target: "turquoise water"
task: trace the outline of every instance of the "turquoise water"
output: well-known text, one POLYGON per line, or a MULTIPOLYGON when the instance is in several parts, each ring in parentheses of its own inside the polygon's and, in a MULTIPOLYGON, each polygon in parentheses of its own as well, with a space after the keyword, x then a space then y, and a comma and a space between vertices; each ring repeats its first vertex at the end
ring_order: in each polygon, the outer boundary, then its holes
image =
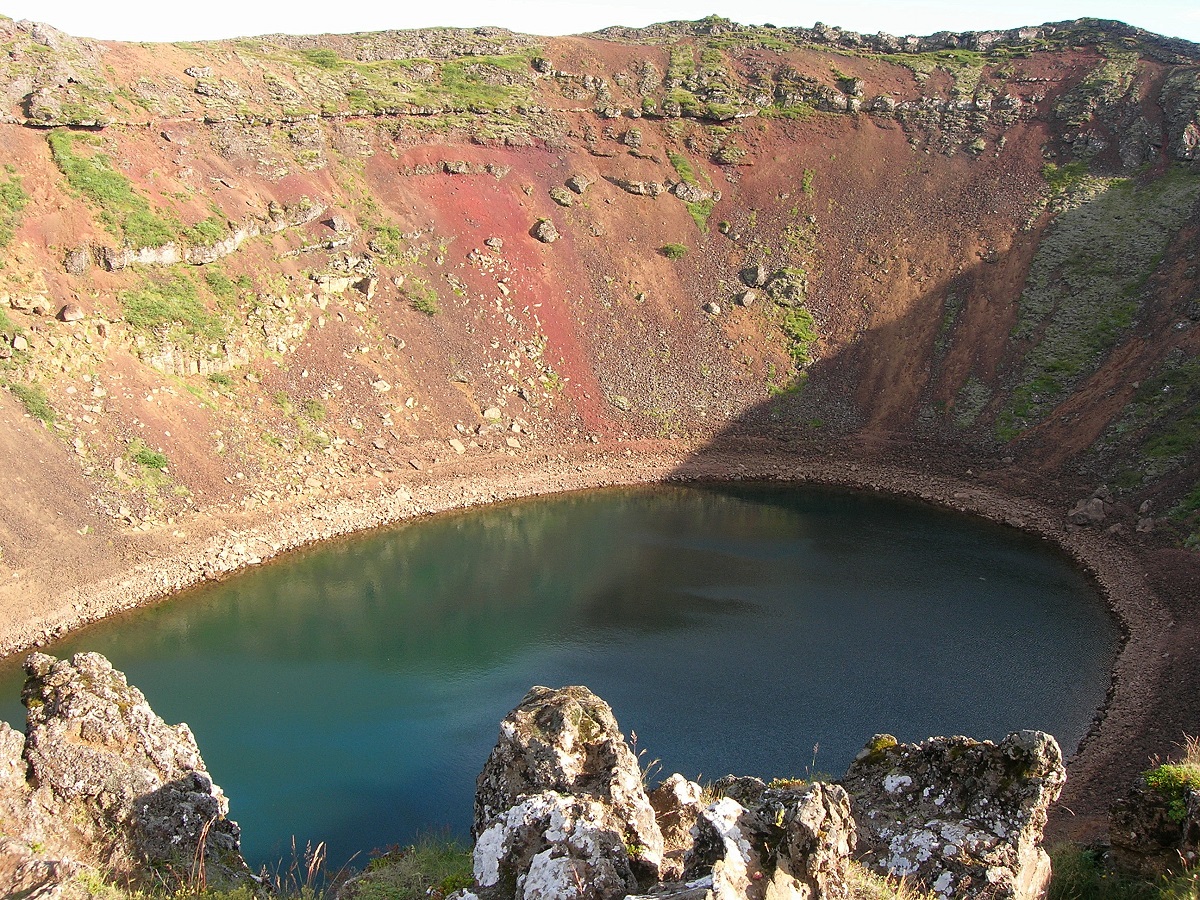
MULTIPOLYGON (((912 740, 949 732, 991 739, 1028 726, 1053 732, 1070 753, 1105 697, 1119 635, 1088 581, 1051 547, 1022 533, 916 503, 836 490, 742 485, 729 487, 645 488, 560 496, 447 515, 317 547, 150 608, 97 624, 48 649, 57 656, 92 649, 108 655, 167 722, 187 721, 242 827, 246 857, 256 866, 290 856, 290 841, 327 840, 334 864, 434 829, 468 833, 475 779, 495 739, 499 722, 531 685, 586 684, 608 701, 645 762, 661 760, 661 772, 711 779, 731 772, 773 777, 816 771, 840 775, 859 748, 877 731, 912 740)), ((0 719, 23 724, 18 660, 0 665, 0 719)))

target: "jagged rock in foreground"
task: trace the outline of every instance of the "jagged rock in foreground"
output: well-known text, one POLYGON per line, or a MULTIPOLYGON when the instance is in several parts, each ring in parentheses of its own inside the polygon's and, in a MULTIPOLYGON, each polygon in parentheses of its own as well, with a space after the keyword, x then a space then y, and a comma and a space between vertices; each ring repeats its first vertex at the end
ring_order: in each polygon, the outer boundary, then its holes
POLYGON ((498 741, 477 781, 473 833, 480 840, 494 820, 515 806, 523 797, 552 791, 603 804, 606 827, 613 829, 630 849, 630 863, 638 880, 658 880, 664 841, 645 791, 638 762, 622 736, 610 706, 585 687, 573 686, 556 690, 535 686, 502 722, 498 741))
POLYGON ((1036 900, 1044 894, 1050 875, 1050 859, 1040 845, 1048 807, 1058 796, 1066 777, 1060 749, 1052 736, 1035 730, 1011 734, 998 744, 961 737, 939 737, 915 744, 899 744, 889 735, 875 736, 853 762, 843 782, 851 798, 863 861, 879 873, 909 876, 942 896, 1004 898, 1036 900))
POLYGON ((1109 835, 1113 863, 1120 869, 1148 878, 1155 878, 1194 866, 1200 858, 1200 793, 1188 788, 1181 789, 1178 796, 1170 796, 1146 783, 1144 775, 1139 777, 1127 795, 1116 802, 1110 812, 1109 835))
POLYGON ((479 779, 476 806, 475 888, 458 896, 486 900, 549 898, 608 900, 629 896, 819 900, 847 897, 847 869, 854 842, 854 824, 847 795, 840 786, 816 784, 774 791, 757 781, 757 789, 739 795, 746 805, 726 796, 702 807, 699 786, 673 775, 654 795, 660 821, 646 798, 635 756, 625 743, 609 706, 582 686, 559 689, 534 688, 503 722, 498 742, 479 779), (660 823, 667 828, 671 857, 662 869, 684 881, 656 883, 665 848, 660 823), (634 896, 640 886, 651 894, 634 896))
POLYGON ((80 653, 65 661, 36 652, 26 660, 27 679, 22 697, 28 711, 25 739, 5 725, 0 733, 0 808, 9 834, 41 850, 37 859, 21 860, 0 851, 0 892, 8 897, 39 878, 44 889, 88 865, 136 881, 152 871, 160 878, 183 885, 203 877, 210 884, 250 883, 254 878, 240 853, 238 825, 227 818, 228 802, 208 774, 188 726, 169 726, 153 712, 143 695, 99 653, 80 653))
POLYGON ((746 806, 729 797, 722 797, 705 807, 692 831, 694 843, 688 855, 683 884, 667 895, 675 895, 707 878, 711 880, 711 896, 720 900, 774 898, 830 898, 848 898, 848 868, 855 841, 855 826, 846 792, 838 785, 814 783, 794 788, 765 790, 746 806))

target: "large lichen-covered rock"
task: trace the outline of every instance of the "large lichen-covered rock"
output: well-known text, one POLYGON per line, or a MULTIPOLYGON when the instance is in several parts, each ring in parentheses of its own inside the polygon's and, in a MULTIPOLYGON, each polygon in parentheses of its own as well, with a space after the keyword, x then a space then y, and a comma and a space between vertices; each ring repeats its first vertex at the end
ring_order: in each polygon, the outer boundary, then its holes
POLYGON ((688 855, 683 885, 704 886, 714 900, 838 900, 849 896, 849 861, 856 842, 854 821, 845 789, 835 785, 813 783, 794 789, 768 789, 758 794, 748 808, 730 797, 721 797, 702 811, 693 830, 694 845, 688 855))
POLYGON ((153 870, 160 877, 187 879, 202 859, 206 881, 213 884, 251 882, 254 878, 240 853, 238 825, 227 818, 228 802, 209 776, 187 725, 169 726, 153 712, 143 695, 99 653, 80 653, 65 661, 37 652, 27 659, 23 700, 28 710, 23 756, 32 790, 31 807, 47 814, 28 826, 42 829, 48 841, 83 862, 98 864, 112 873, 137 879, 153 870))
POLYGON ((863 862, 878 872, 909 877, 942 896, 975 896, 1035 900, 1043 895, 1050 875, 1050 860, 1040 845, 1048 807, 1058 796, 1066 777, 1060 749, 1052 736, 1035 730, 1011 734, 998 744, 961 737, 932 738, 918 744, 900 744, 889 736, 876 736, 852 763, 843 783, 851 798, 863 862))
POLYGON ((584 686, 558 688, 534 687, 502 722, 498 740, 478 779, 474 813, 473 834, 479 838, 493 821, 527 796, 552 791, 602 803, 613 824, 631 851, 631 864, 640 881, 658 879, 664 842, 646 794, 638 761, 624 740, 610 706, 584 686))
POLYGON ((1110 810, 1109 833, 1112 860, 1118 868, 1148 878, 1179 872, 1200 862, 1200 792, 1182 786, 1170 791, 1148 785, 1142 775, 1127 794, 1117 801, 1110 810))
POLYGON ((638 883, 631 866, 625 837, 614 823, 609 808, 599 802, 549 791, 528 796, 496 817, 477 837, 473 860, 476 897, 487 900, 619 900, 637 889, 638 883))

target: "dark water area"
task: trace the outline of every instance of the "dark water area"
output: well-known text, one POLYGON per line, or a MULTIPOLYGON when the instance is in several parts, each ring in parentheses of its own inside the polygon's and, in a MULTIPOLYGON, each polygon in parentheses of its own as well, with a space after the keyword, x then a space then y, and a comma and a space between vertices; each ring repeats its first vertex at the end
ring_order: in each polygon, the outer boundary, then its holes
MULTIPOLYGON (((586 684, 609 702, 645 762, 661 760, 661 772, 711 780, 730 772, 768 777, 843 772, 855 753, 878 731, 911 741, 942 733, 996 739, 1022 727, 1048 730, 1070 754, 1104 701, 1119 634, 1089 581, 1052 547, 1022 532, 912 502, 831 489, 742 486, 626 489, 537 499, 442 516, 324 545, 84 630, 47 649, 57 656, 91 649, 108 655, 168 723, 187 721, 243 832, 245 854, 254 867, 290 857, 291 838, 328 842, 332 864, 435 830, 468 835, 475 779, 495 740, 500 720, 532 685, 586 684)), ((0 718, 22 726, 19 660, 0 665, 0 718)))

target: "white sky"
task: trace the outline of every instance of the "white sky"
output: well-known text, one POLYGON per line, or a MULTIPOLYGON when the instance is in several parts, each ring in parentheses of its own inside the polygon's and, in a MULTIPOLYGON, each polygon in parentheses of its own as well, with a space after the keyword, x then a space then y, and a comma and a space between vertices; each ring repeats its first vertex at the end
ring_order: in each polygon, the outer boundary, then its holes
POLYGON ((818 21, 868 33, 883 31, 898 35, 1016 27, 1088 16, 1119 20, 1160 33, 1200 42, 1200 2, 1189 0, 1010 0, 988 5, 964 0, 843 0, 837 3, 816 3, 809 0, 511 0, 456 0, 441 3, 298 0, 204 0, 198 3, 179 0, 0 0, 0 14, 45 22, 77 36, 134 41, 173 41, 211 39, 271 33, 341 33, 417 27, 497 25, 533 34, 576 34, 612 25, 640 26, 675 19, 698 19, 713 12, 742 23, 808 27, 818 21))

